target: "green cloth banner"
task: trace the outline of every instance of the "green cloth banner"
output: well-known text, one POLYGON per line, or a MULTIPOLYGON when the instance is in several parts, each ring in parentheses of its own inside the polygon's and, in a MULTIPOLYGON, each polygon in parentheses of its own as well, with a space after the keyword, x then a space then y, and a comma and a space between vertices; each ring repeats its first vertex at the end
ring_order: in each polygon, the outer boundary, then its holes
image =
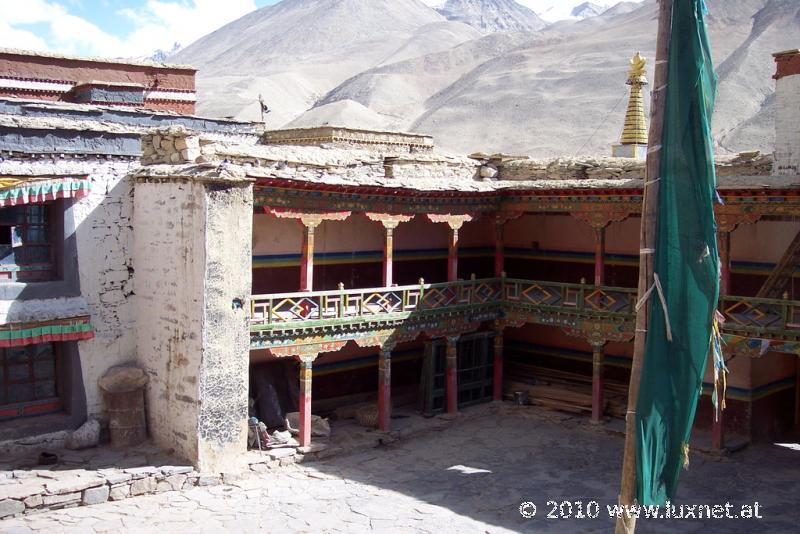
MULTIPOLYGON (((643 505, 664 504, 667 499, 674 499, 680 473, 688 456, 688 445, 710 348, 713 319, 719 292, 719 263, 713 205, 717 197, 710 122, 715 98, 716 82, 704 18, 706 10, 703 0, 681 0, 674 2, 663 130, 654 270, 663 288, 663 299, 656 287, 650 294, 647 338, 637 408, 637 499, 643 505)), ((660 141, 650 140, 651 147, 660 141)))

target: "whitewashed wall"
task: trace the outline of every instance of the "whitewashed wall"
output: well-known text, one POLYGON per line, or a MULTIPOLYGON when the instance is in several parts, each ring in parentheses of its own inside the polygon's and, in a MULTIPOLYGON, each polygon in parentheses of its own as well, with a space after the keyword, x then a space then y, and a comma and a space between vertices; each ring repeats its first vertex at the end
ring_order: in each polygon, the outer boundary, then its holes
POLYGON ((123 162, 103 159, 85 160, 54 159, 22 160, 8 159, 0 163, 0 175, 21 175, 44 176, 87 175, 91 181, 91 192, 87 197, 77 200, 65 214, 65 239, 75 234, 78 257, 81 297, 41 299, 20 302, 6 301, 0 302, 0 309, 13 310, 11 315, 4 313, 2 318, 10 321, 40 319, 90 314, 95 331, 94 339, 78 342, 88 414, 92 416, 102 415, 102 401, 96 380, 110 367, 134 359, 136 355, 134 334, 132 250, 132 199, 130 171, 138 166, 138 162, 123 162))

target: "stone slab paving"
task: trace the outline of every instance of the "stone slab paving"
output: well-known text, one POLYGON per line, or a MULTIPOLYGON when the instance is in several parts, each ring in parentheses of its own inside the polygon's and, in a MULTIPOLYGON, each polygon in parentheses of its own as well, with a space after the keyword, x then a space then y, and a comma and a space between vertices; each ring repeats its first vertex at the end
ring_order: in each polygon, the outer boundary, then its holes
MULTIPOLYGON (((569 532, 609 532, 614 527, 605 507, 616 503, 623 437, 588 425, 585 420, 530 407, 496 406, 475 417, 465 417, 441 430, 367 450, 247 476, 229 484, 139 497, 92 506, 51 511, 0 521, 1 532, 224 532, 248 533, 315 532, 569 532), (600 512, 598 519, 547 519, 547 501, 598 501, 600 512), (537 516, 528 520, 519 515, 519 505, 527 500, 537 505, 537 516)), ((678 501, 683 504, 733 504, 738 509, 743 504, 759 502, 762 519, 640 519, 638 532, 795 532, 800 519, 800 451, 772 445, 756 445, 724 459, 693 453, 689 470, 684 474, 678 501)))

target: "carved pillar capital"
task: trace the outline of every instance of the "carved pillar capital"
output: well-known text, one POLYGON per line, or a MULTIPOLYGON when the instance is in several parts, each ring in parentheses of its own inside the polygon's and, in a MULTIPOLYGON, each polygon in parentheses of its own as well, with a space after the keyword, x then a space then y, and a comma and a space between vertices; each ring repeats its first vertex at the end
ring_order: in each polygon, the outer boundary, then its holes
POLYGON ((455 215, 451 214, 427 214, 427 216, 433 223, 447 223, 450 229, 457 232, 463 225, 466 222, 473 221, 473 216, 468 214, 459 214, 455 215))
POLYGON ((762 215, 749 210, 752 208, 736 205, 721 205, 715 207, 715 215, 718 232, 733 232, 740 224, 752 224, 761 219, 762 215))
POLYGON ((272 215, 278 218, 298 220, 300 223, 309 228, 314 228, 324 221, 341 221, 346 219, 351 215, 351 211, 325 211, 311 212, 291 209, 264 207, 265 213, 272 215))
POLYGON ((586 222, 592 228, 596 230, 604 229, 613 222, 620 222, 628 218, 632 213, 630 209, 626 207, 622 207, 598 205, 570 212, 571 216, 580 221, 586 222))
POLYGON ((386 230, 395 230, 399 224, 403 222, 408 222, 412 220, 414 216, 412 215, 405 215, 391 214, 367 212, 365 216, 372 221, 383 223, 382 224, 386 230))

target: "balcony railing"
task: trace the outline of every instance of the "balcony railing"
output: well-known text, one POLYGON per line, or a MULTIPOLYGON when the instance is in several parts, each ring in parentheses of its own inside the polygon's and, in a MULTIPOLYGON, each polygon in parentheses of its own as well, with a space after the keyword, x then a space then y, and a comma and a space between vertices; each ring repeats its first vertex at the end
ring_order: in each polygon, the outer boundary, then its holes
POLYGON ((437 310, 451 310, 500 304, 500 279, 486 279, 434 284, 421 284, 386 288, 323 291, 253 296, 251 300, 251 325, 254 330, 264 330, 277 326, 294 324, 314 327, 320 323, 402 319, 411 314, 437 310))
MULTIPOLYGON (((298 329, 361 323, 377 323, 403 320, 414 314, 431 314, 469 310, 531 310, 542 313, 578 315, 586 318, 631 321, 635 318, 636 289, 503 278, 482 279, 432 284, 423 283, 399 287, 303 292, 252 296, 251 302, 251 331, 265 334, 272 330, 298 329)), ((800 302, 796 301, 732 296, 721 297, 719 308, 725 317, 724 333, 764 339, 800 339, 800 302)))

